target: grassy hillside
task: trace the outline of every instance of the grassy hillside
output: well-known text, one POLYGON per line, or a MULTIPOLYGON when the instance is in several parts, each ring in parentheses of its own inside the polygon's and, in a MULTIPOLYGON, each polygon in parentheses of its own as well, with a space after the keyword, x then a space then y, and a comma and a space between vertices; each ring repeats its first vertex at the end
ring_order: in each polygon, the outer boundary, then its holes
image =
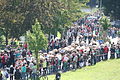
MULTIPOLYGON (((70 72, 63 73, 62 76, 61 80, 120 80, 120 59, 115 59, 113 60, 105 61, 98 63, 96 64, 98 65, 93 66, 89 66, 78 70, 74 72, 70 71, 70 72)), ((56 75, 51 75, 53 76, 49 76, 49 80, 54 80, 55 76, 56 75)))

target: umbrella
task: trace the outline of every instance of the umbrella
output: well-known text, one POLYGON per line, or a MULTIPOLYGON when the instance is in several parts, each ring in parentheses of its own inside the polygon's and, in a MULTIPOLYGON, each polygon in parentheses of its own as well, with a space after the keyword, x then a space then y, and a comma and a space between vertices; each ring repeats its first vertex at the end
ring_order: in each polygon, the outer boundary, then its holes
POLYGON ((71 46, 75 46, 75 43, 72 43, 71 46))
POLYGON ((63 57, 59 54, 57 54, 56 56, 60 61, 62 58, 63 57))
POLYGON ((57 37, 56 36, 55 41, 60 39, 57 37))
POLYGON ((81 44, 85 44, 85 42, 83 41, 81 41, 81 44))
POLYGON ((70 51, 74 50, 74 47, 70 47, 68 51, 70 51))
POLYGON ((53 54, 54 52, 53 51, 49 51, 49 53, 53 54))
POLYGON ((64 50, 69 50, 69 47, 65 47, 64 50))
POLYGON ((62 49, 60 48, 57 50, 60 51, 62 49))
POLYGON ((79 50, 80 48, 80 46, 76 46, 78 47, 75 49, 79 50))
POLYGON ((46 54, 48 53, 44 53, 42 54, 46 54))
POLYGON ((61 49, 60 52, 60 53, 64 53, 66 50, 65 49, 61 49))
POLYGON ((57 52, 59 50, 55 49, 54 48, 53 52, 57 52))
POLYGON ((42 53, 44 51, 40 50, 39 53, 42 53))
POLYGON ((80 47, 80 49, 85 49, 85 46, 81 46, 83 47, 80 47))
POLYGON ((48 57, 54 57, 54 55, 48 55, 48 57))
POLYGON ((0 52, 4 52, 4 50, 1 50, 0 52))

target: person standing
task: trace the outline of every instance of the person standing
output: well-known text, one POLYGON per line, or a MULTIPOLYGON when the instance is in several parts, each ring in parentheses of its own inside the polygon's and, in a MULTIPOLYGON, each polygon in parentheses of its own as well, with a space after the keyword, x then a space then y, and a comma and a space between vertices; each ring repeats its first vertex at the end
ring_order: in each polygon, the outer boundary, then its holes
POLYGON ((104 48, 104 57, 106 61, 108 58, 108 53, 109 49, 106 45, 104 48))
POLYGON ((10 69, 10 80, 13 80, 14 69, 12 64, 11 66, 10 69))
POLYGON ((9 60, 10 63, 8 64, 13 65, 15 64, 15 57, 13 49, 11 52, 10 50, 10 60, 9 58, 10 62, 9 60))
POLYGON ((91 62, 92 64, 90 65, 95 65, 96 63, 96 51, 93 50, 91 54, 91 62))
POLYGON ((104 60, 104 48, 105 47, 101 46, 100 51, 100 60, 104 60))
POLYGON ((25 42, 23 46, 25 50, 26 49, 27 51, 28 46, 27 42, 25 42))
POLYGON ((2 72, 3 77, 2 75, 3 79, 3 80, 7 80, 9 77, 9 75, 7 69, 3 69, 2 72))
POLYGON ((23 80, 26 80, 26 67, 24 63, 23 66, 21 68, 22 75, 21 75, 23 80))
POLYGON ((60 80, 61 76, 60 72, 57 72, 55 79, 56 78, 55 80, 60 80))
POLYGON ((77 69, 77 65, 78 57, 77 55, 74 55, 73 60, 73 69, 77 70, 75 69, 77 69))
POLYGON ((5 56, 6 55, 2 54, 2 65, 3 69, 5 65, 5 56))
POLYGON ((116 46, 115 51, 117 59, 118 58, 120 58, 120 53, 119 46, 116 46))
POLYGON ((47 75, 47 61, 46 58, 43 62, 43 75, 47 75))
POLYGON ((109 58, 114 59, 115 57, 115 47, 113 45, 110 50, 111 52, 111 57, 109 58))
POLYGON ((20 69, 16 69, 14 76, 15 76, 15 80, 20 80, 21 78, 21 74, 19 70, 20 69))
POLYGON ((37 71, 37 66, 34 62, 34 66, 32 68, 32 80, 36 80, 37 78, 37 73, 36 75, 37 71))

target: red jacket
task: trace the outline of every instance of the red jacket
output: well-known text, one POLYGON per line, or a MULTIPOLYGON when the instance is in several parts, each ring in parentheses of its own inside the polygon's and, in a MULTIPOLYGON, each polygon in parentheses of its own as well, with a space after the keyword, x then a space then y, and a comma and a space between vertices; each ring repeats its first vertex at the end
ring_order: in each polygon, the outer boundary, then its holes
POLYGON ((2 56, 2 62, 4 65, 5 61, 5 56, 2 56))
POLYGON ((104 47, 104 53, 108 53, 109 50, 108 47, 104 47))

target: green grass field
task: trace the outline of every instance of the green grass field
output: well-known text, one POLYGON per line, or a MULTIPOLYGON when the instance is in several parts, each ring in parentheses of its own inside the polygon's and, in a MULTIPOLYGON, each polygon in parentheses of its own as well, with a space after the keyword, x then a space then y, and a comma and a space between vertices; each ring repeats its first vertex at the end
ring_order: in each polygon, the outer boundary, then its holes
MULTIPOLYGON (((97 63, 98 64, 94 66, 90 66, 80 69, 78 69, 78 70, 74 72, 70 71, 71 72, 62 73, 61 80, 120 80, 120 59, 113 59, 115 60, 110 60, 97 63)), ((49 80, 54 80, 55 79, 55 75, 51 75, 50 77, 49 75, 49 80)))

